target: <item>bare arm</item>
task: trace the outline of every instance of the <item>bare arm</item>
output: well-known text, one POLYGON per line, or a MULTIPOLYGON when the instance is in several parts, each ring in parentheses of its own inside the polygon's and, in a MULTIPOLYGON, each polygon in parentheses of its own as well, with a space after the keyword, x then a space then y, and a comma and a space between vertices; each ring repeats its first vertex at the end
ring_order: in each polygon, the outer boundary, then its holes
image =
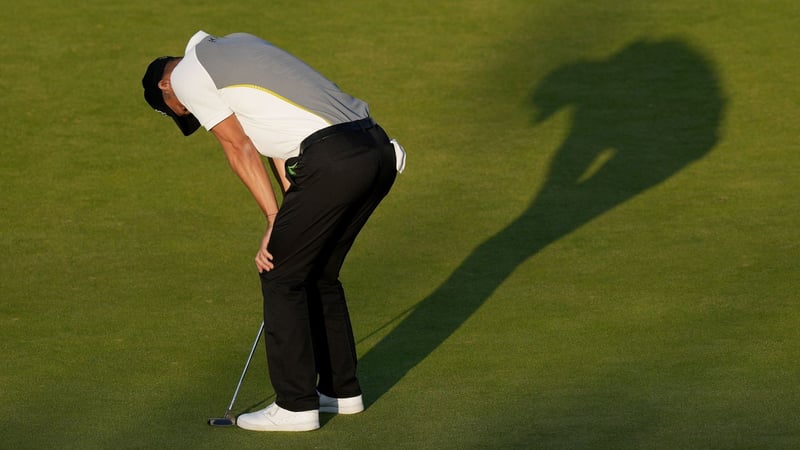
POLYGON ((259 272, 271 270, 274 266, 272 260, 272 255, 266 250, 272 230, 272 224, 278 211, 278 205, 274 191, 260 155, 251 140, 245 133, 240 123, 235 115, 231 115, 218 124, 211 130, 222 146, 232 170, 236 173, 251 193, 267 220, 267 230, 255 259, 259 272))

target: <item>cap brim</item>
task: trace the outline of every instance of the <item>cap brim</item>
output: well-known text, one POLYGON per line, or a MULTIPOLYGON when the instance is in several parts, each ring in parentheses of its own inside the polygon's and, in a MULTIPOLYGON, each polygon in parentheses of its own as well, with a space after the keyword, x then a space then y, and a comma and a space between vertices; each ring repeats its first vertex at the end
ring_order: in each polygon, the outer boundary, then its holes
POLYGON ((194 115, 178 116, 173 114, 169 114, 173 119, 183 134, 184 136, 188 136, 195 132, 200 126, 199 122, 194 115))
POLYGON ((188 136, 196 131, 201 125, 194 115, 179 116, 172 111, 172 109, 164 102, 162 92, 157 89, 145 90, 145 98, 149 104, 154 110, 172 118, 185 137, 188 136))

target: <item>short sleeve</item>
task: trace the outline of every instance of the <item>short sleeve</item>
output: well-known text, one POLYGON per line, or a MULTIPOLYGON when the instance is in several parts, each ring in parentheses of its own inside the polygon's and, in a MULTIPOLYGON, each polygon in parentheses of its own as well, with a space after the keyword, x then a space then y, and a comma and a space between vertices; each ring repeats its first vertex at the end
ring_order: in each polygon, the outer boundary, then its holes
POLYGON ((221 121, 230 116, 233 112, 223 99, 210 76, 197 59, 194 51, 189 51, 174 69, 171 76, 171 85, 178 99, 198 120, 206 130, 210 130, 221 121))

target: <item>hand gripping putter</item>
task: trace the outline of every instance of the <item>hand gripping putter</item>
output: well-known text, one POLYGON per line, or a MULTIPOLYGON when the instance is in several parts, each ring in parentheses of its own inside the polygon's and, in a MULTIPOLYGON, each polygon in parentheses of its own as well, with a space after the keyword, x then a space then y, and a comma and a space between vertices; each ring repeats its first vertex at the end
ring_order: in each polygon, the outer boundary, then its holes
POLYGON ((236 423, 236 419, 232 414, 232 410, 237 396, 256 348, 264 329, 264 322, 262 321, 243 370, 227 410, 223 417, 217 418, 209 418, 207 423, 211 426, 220 427, 225 427, 234 426, 236 423))

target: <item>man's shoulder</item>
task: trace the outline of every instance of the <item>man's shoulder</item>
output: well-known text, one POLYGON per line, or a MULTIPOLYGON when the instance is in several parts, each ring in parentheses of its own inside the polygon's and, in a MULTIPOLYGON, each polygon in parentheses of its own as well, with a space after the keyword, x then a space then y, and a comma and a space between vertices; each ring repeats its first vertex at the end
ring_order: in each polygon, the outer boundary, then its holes
POLYGON ((207 38, 213 38, 215 37, 209 34, 204 31, 200 30, 193 35, 188 42, 185 50, 185 54, 189 52, 193 49, 201 42, 207 38))

